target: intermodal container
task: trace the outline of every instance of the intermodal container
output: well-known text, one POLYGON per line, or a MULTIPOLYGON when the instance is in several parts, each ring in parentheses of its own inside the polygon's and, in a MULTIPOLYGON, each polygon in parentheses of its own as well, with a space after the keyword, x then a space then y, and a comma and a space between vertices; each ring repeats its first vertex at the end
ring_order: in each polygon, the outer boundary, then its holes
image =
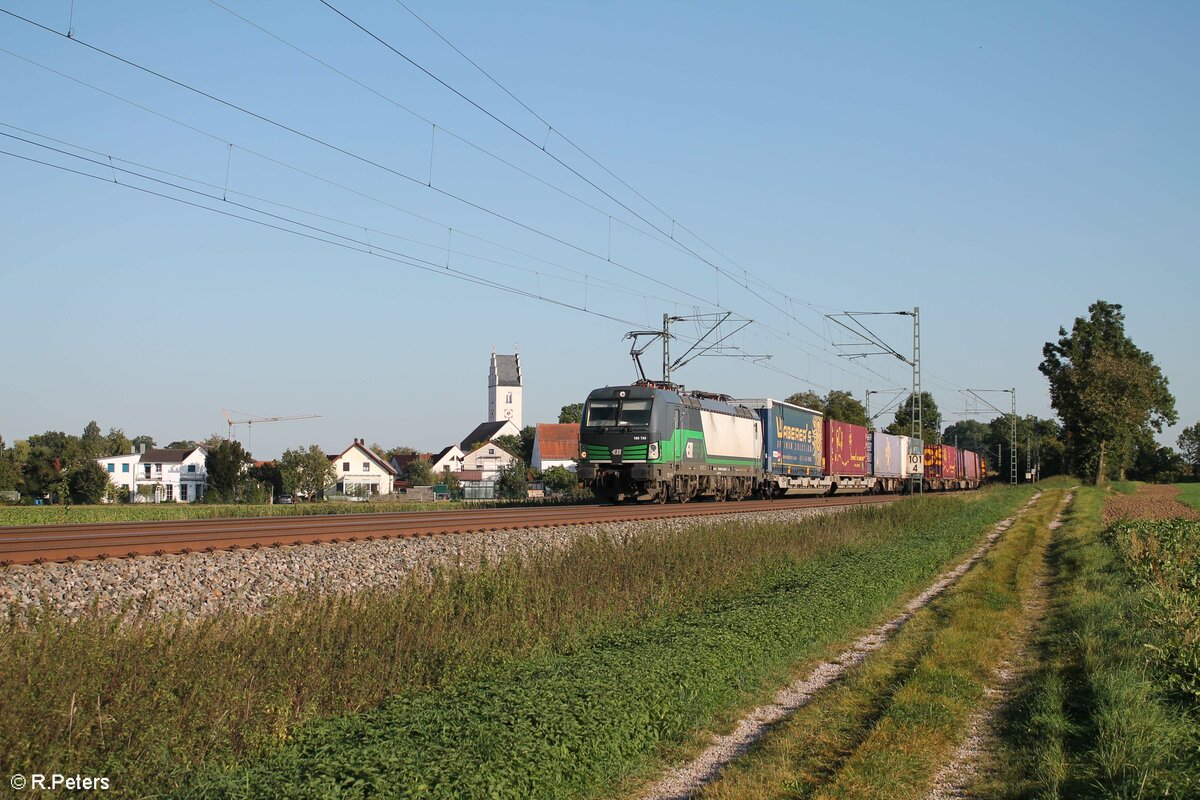
POLYGON ((923 445, 921 440, 911 437, 901 436, 901 446, 906 472, 906 477, 919 477, 923 474, 924 468, 923 445))
POLYGON ((819 477, 823 469, 823 415, 818 412, 770 399, 764 401, 743 401, 757 411, 766 433, 764 443, 766 470, 774 474, 785 475, 819 477))
POLYGON ((928 479, 940 479, 942 475, 942 468, 943 454, 941 446, 936 444, 926 443, 923 446, 924 460, 924 476, 928 479))
POLYGON ((905 444, 901 437, 880 432, 872 432, 871 437, 871 474, 877 477, 901 477, 904 473, 904 468, 906 461, 904 450, 905 444))
POLYGON ((826 418, 824 428, 824 445, 826 460, 826 475, 834 475, 863 476, 867 474, 869 449, 868 431, 865 427, 826 418))
POLYGON ((981 460, 979 454, 972 451, 963 450, 960 454, 962 458, 963 466, 963 477, 970 481, 979 481, 981 478, 981 460))
POLYGON ((961 478, 961 467, 958 448, 950 445, 941 445, 942 451, 942 469, 941 476, 943 479, 952 480, 961 478))

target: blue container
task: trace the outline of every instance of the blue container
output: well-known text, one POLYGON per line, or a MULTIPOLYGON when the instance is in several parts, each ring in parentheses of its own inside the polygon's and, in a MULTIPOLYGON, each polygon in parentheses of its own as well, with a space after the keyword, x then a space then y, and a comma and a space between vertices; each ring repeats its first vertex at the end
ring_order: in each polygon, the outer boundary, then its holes
POLYGON ((902 477, 904 465, 901 438, 897 436, 875 431, 872 435, 871 453, 873 460, 873 475, 877 477, 902 477))
POLYGON ((764 441, 764 458, 766 470, 777 475, 807 476, 818 477, 823 474, 823 443, 822 414, 775 400, 767 400, 757 408, 766 435, 764 441))

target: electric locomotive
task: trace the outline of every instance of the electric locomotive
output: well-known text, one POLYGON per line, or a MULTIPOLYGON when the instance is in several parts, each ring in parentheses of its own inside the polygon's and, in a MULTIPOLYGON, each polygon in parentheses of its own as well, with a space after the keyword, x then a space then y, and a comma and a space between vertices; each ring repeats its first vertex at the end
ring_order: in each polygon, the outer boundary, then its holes
POLYGON ((636 384, 596 389, 588 395, 581 422, 578 476, 603 501, 684 502, 696 498, 739 501, 758 491, 762 477, 762 422, 753 410, 731 403, 727 396, 695 391, 684 391, 674 385, 643 381, 636 384))

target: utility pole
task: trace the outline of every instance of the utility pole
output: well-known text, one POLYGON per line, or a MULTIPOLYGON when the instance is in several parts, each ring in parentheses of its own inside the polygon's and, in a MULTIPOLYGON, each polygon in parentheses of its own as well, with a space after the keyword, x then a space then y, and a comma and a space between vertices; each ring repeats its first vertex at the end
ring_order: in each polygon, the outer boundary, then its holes
MULTIPOLYGON (((1010 483, 1015 486, 1018 482, 1017 446, 1016 387, 1007 389, 964 389, 959 391, 965 394, 969 394, 977 400, 985 404, 1001 416, 1005 413, 981 395, 980 393, 1009 393, 1011 397, 1010 458, 1010 483)), ((1000 462, 1002 463, 1002 450, 1000 462)))

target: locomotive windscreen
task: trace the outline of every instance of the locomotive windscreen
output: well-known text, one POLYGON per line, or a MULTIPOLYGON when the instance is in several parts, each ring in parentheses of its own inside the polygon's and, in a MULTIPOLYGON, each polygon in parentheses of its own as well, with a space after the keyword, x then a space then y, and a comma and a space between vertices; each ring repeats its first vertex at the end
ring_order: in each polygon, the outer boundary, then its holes
POLYGON ((588 403, 585 415, 585 425, 589 427, 636 426, 649 426, 653 400, 649 398, 628 398, 620 401, 605 399, 592 400, 588 403))

